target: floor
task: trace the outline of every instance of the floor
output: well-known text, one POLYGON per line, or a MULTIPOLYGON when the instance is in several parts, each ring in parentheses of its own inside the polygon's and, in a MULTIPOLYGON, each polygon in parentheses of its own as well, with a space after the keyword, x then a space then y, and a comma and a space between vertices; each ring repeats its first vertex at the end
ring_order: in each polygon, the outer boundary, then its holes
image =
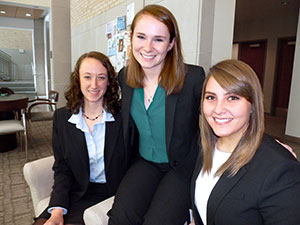
POLYGON ((298 160, 300 160, 300 143, 295 143, 297 142, 290 141, 285 138, 285 132, 286 118, 284 117, 278 117, 267 115, 265 115, 265 132, 270 135, 274 137, 283 143, 288 145, 291 147, 298 157, 298 160))
MULTIPOLYGON (((23 167, 26 162, 24 150, 19 147, 11 151, 0 153, 0 225, 27 225, 32 224, 34 215, 33 212, 33 207, 29 189, 23 177, 23 167)), ((32 137, 28 150, 28 161, 31 161, 48 156, 52 154, 51 140, 52 132, 52 121, 48 121, 44 122, 36 122, 32 123, 32 137)))
MULTIPOLYGON (((23 177, 23 167, 26 162, 24 150, 18 148, 8 152, 0 153, 0 225, 23 225, 32 224, 33 220, 33 208, 29 189, 23 177)), ((46 157, 52 154, 51 140, 52 128, 52 121, 46 122, 34 122, 32 128, 32 140, 29 147, 29 161, 41 158, 46 157)), ((267 116, 266 117, 266 132, 292 147, 299 157, 298 160, 300 159, 300 143, 296 143, 285 140, 284 136, 285 124, 285 118, 267 116)))

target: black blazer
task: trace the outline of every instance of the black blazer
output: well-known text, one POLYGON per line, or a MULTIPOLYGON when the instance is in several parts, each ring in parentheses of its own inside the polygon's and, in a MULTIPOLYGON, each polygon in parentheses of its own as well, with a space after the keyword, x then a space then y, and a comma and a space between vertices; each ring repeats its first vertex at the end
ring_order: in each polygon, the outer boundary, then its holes
MULTIPOLYGON (((300 163, 293 157, 291 153, 284 148, 269 136, 264 135, 262 142, 253 159, 246 165, 233 177, 229 178, 227 174, 223 174, 213 189, 209 198, 207 208, 207 225, 261 225, 265 224, 280 225, 300 225, 300 163)), ((194 202, 195 194, 195 182, 202 166, 202 160, 201 155, 199 155, 193 176, 191 188, 192 196, 194 218, 197 225, 203 224, 194 202)))
MULTIPOLYGON (((71 112, 64 107, 55 111, 53 123, 53 149, 55 160, 53 167, 54 172, 54 184, 49 205, 49 207, 60 206, 68 209, 69 202, 70 198, 77 200, 83 196, 87 190, 89 182, 90 175, 89 160, 86 141, 84 134, 81 130, 77 129, 75 124, 69 123, 68 120, 71 116, 71 112)), ((129 165, 131 155, 130 151, 125 150, 123 139, 121 117, 120 113, 114 116, 115 121, 106 123, 104 157, 106 179, 109 191, 111 196, 115 194, 119 184, 129 165)))
MULTIPOLYGON (((168 95, 166 98, 166 125, 166 140, 168 159, 171 166, 180 175, 185 178, 190 179, 192 174, 199 149, 198 141, 199 131, 199 118, 201 93, 205 75, 204 71, 200 66, 186 65, 187 70, 183 86, 181 93, 168 95)), ((130 111, 133 89, 126 84, 125 79, 126 74, 125 72, 126 68, 123 68, 119 73, 118 77, 122 92, 122 117, 124 132, 124 139, 127 143, 130 135, 128 131, 132 127, 131 123, 133 123, 130 115, 130 111)))

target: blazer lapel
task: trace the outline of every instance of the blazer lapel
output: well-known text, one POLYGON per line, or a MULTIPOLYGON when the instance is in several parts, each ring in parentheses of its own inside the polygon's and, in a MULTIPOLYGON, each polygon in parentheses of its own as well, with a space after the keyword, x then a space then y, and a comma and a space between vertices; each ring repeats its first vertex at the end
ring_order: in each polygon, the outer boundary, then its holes
POLYGON ((237 183, 245 174, 247 171, 245 167, 242 167, 236 175, 232 177, 228 177, 228 173, 223 174, 213 189, 210 195, 207 206, 207 224, 214 224, 214 219, 216 211, 219 205, 225 196, 237 183))
MULTIPOLYGON (((191 185, 191 193, 192 205, 195 206, 195 195, 196 181, 199 174, 203 165, 203 157, 201 152, 200 152, 196 161, 195 169, 194 170, 191 185)), ((202 223, 200 224, 204 224, 203 223, 200 217, 198 210, 194 210, 196 211, 193 213, 194 218, 198 225, 201 221, 202 223)))
MULTIPOLYGON (((122 107, 121 111, 123 124, 123 129, 124 139, 128 144, 129 134, 128 135, 129 128, 128 130, 129 125, 130 113, 130 108, 133 91, 133 89, 127 85, 124 85, 122 89, 122 107)), ((127 147, 126 144, 125 146, 127 147)))
MULTIPOLYGON (((118 128, 120 127, 121 119, 117 119, 115 116, 115 121, 107 122, 106 121, 105 137, 104 160, 105 158, 105 168, 108 169, 117 141, 119 132, 118 128)), ((119 116, 121 115, 116 115, 119 116)))
POLYGON ((83 162, 82 165, 84 165, 85 168, 82 169, 82 171, 87 171, 89 178, 89 160, 88 155, 87 146, 84 134, 81 130, 77 129, 75 125, 73 124, 68 123, 71 127, 72 125, 70 141, 72 144, 74 151, 76 151, 79 157, 83 162), (76 140, 76 142, 72 142, 72 140, 76 140))
POLYGON ((166 123, 166 140, 167 152, 169 150, 172 134, 173 130, 173 126, 174 122, 175 112, 178 96, 178 94, 172 94, 166 97, 166 107, 165 111, 166 123))

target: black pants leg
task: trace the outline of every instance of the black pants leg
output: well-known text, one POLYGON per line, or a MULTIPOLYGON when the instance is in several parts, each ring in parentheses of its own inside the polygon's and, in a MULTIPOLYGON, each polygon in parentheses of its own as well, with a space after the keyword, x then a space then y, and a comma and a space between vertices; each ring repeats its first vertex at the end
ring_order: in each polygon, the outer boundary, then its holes
POLYGON ((161 225, 182 225, 188 216, 189 198, 189 181, 179 178, 175 172, 167 166, 163 165, 163 166, 153 164, 142 159, 140 159, 130 168, 119 186, 112 209, 108 212, 109 218, 109 225, 161 225))
POLYGON ((156 225, 160 224, 165 225, 183 225, 187 221, 189 217, 190 197, 190 181, 183 179, 178 176, 174 170, 171 170, 165 174, 158 187, 146 214, 144 217, 144 221, 143 225, 156 225))

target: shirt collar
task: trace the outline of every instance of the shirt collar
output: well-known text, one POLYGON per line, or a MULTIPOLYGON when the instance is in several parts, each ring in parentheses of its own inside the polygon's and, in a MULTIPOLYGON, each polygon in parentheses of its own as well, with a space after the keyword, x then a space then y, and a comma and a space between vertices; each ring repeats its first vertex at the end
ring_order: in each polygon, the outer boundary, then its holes
MULTIPOLYGON (((78 114, 71 114, 73 115, 69 118, 68 122, 72 123, 76 125, 76 128, 80 129, 84 131, 88 132, 88 128, 85 122, 83 116, 82 109, 81 107, 78 114)), ((110 122, 115 121, 115 120, 112 114, 108 112, 104 109, 103 110, 103 114, 101 120, 96 123, 97 124, 102 124, 106 122, 110 122)))

